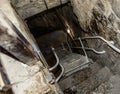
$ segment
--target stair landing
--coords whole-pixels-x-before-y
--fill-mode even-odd
[[[67,77],[65,76],[70,76],[72,74],[85,68],[89,67],[90,62],[87,60],[85,56],[79,54],[73,53],[70,52],[65,50],[60,50],[62,51],[57,52],[57,54],[60,59],[60,64],[62,64],[62,67],[63,65],[65,71],[64,72],[64,76]]]

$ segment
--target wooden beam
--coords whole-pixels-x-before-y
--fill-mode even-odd
[[[48,9],[50,9],[54,7],[61,6],[59,5],[64,4],[68,2],[70,0],[45,0],[45,3],[44,0],[32,0],[32,2],[29,1],[31,0],[16,0],[19,2],[17,2],[14,0],[12,0],[13,5],[14,5],[19,13],[22,17],[24,19],[25,19],[32,16],[44,11]]]

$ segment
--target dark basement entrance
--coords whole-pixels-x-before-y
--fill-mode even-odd
[[[68,5],[63,5],[59,7],[49,10],[48,10],[44,12],[27,19],[26,20],[31,32],[35,38],[42,53],[49,67],[49,71],[53,73],[55,77],[55,80],[58,82],[65,94],[76,94],[76,92],[79,92],[79,87],[78,89],[76,88],[75,87],[80,84],[86,79],[90,76],[91,72],[89,66],[89,65],[93,63],[93,61],[88,58],[86,51],[87,50],[93,51],[94,53],[101,54],[101,52],[99,52],[91,48],[86,48],[84,47],[86,42],[81,40],[81,38],[84,34],[83,30],[81,29],[77,20],[77,18],[74,14],[72,10],[72,8],[70,4],[66,4]]]

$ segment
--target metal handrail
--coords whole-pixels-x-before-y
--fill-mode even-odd
[[[37,54],[43,65],[47,68],[49,68],[49,67],[46,60],[45,59],[41,51],[37,45],[36,43],[32,45],[32,46],[34,50]]]
[[[107,40],[100,36],[91,36],[89,37],[83,37],[82,40],[89,39],[100,39],[105,42],[108,46],[118,53],[120,54],[120,49],[119,49],[116,47],[111,43]]]
[[[64,73],[64,67],[58,62],[60,61],[56,53],[54,48],[52,46],[52,50],[54,55],[56,59],[56,63],[53,67],[49,68],[49,71],[51,71],[55,69],[55,67],[56,69],[59,64],[60,66],[62,71],[58,77],[57,77],[55,81],[58,82],[60,80]]]
[[[60,64],[59,64],[61,68],[62,72],[60,74],[56,79],[56,83],[57,82],[60,80],[64,73],[64,67]]]
[[[86,58],[87,62],[89,62],[88,56],[86,52],[82,41],[80,37],[78,39],[81,45]]]
[[[56,63],[53,67],[49,68],[49,71],[51,71],[55,69],[59,64],[59,60],[60,61],[56,53],[54,48],[52,46],[52,50],[54,55],[56,59]]]
[[[85,47],[85,50],[89,50],[92,51],[97,54],[102,54],[106,52],[107,51],[102,50],[104,51],[98,51],[92,48],[89,48]],[[70,47],[73,49],[82,49],[82,47]]]
[[[102,51],[98,51],[92,48],[85,47],[84,46],[85,50],[89,50],[92,51],[97,54],[103,54],[107,51],[104,50]],[[75,49],[82,49],[82,47],[73,47],[69,46],[70,48]],[[62,44],[62,48],[65,49],[63,42]],[[74,41],[79,41],[78,37],[77,39],[74,39]],[[113,41],[108,41],[112,44],[114,44]]]
[[[70,52],[72,53],[72,50],[68,41],[66,42]]]
[[[64,47],[64,43],[61,43],[62,49],[65,50],[66,50],[65,45]]]

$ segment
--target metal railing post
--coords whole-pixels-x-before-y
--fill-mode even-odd
[[[78,39],[82,47],[84,53],[86,57],[87,62],[89,62],[89,60],[86,52],[84,46],[80,37]]]

